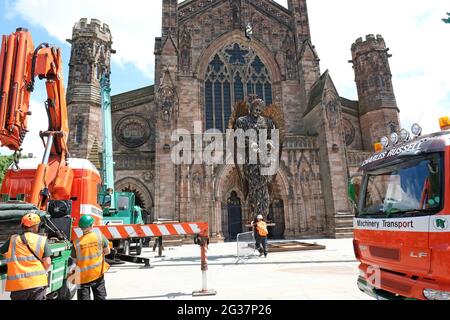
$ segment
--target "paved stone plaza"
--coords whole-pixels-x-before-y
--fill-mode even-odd
[[[325,250],[271,253],[266,259],[255,256],[243,263],[236,264],[237,243],[227,243],[211,244],[209,250],[208,288],[214,289],[219,293],[212,297],[192,298],[192,291],[201,289],[202,274],[200,268],[200,248],[194,245],[170,248],[164,251],[164,258],[157,258],[151,248],[145,248],[143,256],[151,258],[153,269],[144,269],[138,265],[128,264],[113,266],[106,275],[108,298],[123,300],[165,300],[170,299],[193,300],[216,299],[227,300],[362,300],[371,298],[360,292],[356,285],[358,272],[351,239],[315,239],[306,241],[326,246]],[[0,300],[9,300],[9,294],[0,295]]]
[[[215,297],[199,298],[192,298],[192,291],[201,289],[200,250],[198,246],[192,245],[170,248],[164,252],[165,258],[152,258],[153,269],[148,270],[129,264],[113,267],[106,276],[109,299],[139,300],[150,299],[212,299],[235,300],[318,300],[352,300],[371,299],[358,290],[356,283],[358,272],[351,239],[334,240],[326,239],[318,240],[308,240],[309,243],[317,243],[326,246],[326,250],[272,253],[266,259],[256,256],[244,263],[236,264],[236,243],[211,244],[209,250],[208,288],[216,289],[218,293]],[[151,249],[146,249],[144,255],[150,257],[156,256]],[[126,290],[123,283],[127,283]]]

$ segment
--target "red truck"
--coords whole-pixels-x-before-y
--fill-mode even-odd
[[[363,292],[380,299],[450,300],[450,119],[446,117],[440,119],[441,131],[433,134],[422,136],[420,125],[413,125],[412,135],[405,129],[400,134],[394,133],[390,138],[384,137],[376,147],[376,152],[361,165],[359,178],[354,179],[350,186],[354,199],[356,215],[354,222],[354,248],[355,254],[360,263],[358,285]]]

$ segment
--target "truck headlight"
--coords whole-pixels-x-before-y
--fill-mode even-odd
[[[398,134],[394,132],[394,134],[393,132],[390,136],[390,140],[393,145],[396,145],[399,141],[399,136]]]
[[[431,289],[424,289],[423,294],[428,300],[450,300],[450,292],[442,291]]]
[[[412,134],[416,136],[420,136],[422,133],[422,128],[419,124],[415,123],[415,125],[414,123],[411,129]]]
[[[409,139],[410,138],[410,134],[408,130],[404,129],[402,129],[400,133],[400,138],[402,142],[407,142]]]
[[[380,142],[384,148],[387,148],[388,147],[390,142],[388,137],[385,136],[381,138]]]

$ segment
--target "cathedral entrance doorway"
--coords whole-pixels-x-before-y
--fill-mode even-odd
[[[234,240],[237,238],[237,234],[242,233],[243,229],[242,222],[242,209],[241,200],[235,191],[233,191],[230,196],[228,200],[228,240]]]
[[[269,209],[269,214],[267,219],[269,223],[274,223],[275,225],[268,228],[269,234],[269,238],[274,239],[284,239],[285,227],[284,204],[283,200],[274,200],[271,205]]]

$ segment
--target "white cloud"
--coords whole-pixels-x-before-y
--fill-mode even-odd
[[[438,130],[437,120],[440,115],[450,115],[450,60],[448,56],[450,49],[450,25],[444,24],[441,20],[449,9],[448,0],[425,1],[421,0],[400,1],[382,0],[348,0],[344,1],[326,0],[309,0],[308,5],[313,42],[321,59],[322,72],[329,69],[340,94],[346,97],[357,99],[353,70],[348,62],[351,58],[350,46],[357,38],[369,34],[382,34],[393,55],[390,61],[393,75],[394,87],[401,112],[402,126],[407,127],[421,118],[425,133]],[[71,36],[73,24],[82,17],[96,18],[109,25],[113,33],[114,47],[118,52],[114,57],[115,61],[124,67],[127,62],[133,64],[141,71],[143,76],[152,78],[154,63],[154,38],[161,34],[161,0],[130,0],[126,2],[99,0],[67,0],[63,1],[45,0],[16,0],[10,4],[13,8],[12,15],[18,15],[36,25],[44,27],[50,35],[62,41]],[[279,0],[282,5],[287,6],[287,0]],[[31,142],[30,147],[36,144]]]
[[[29,132],[26,137],[24,141],[23,147],[25,154],[32,153],[35,157],[42,158],[44,151],[44,147],[41,139],[39,135],[40,131],[48,131],[48,120],[46,112],[44,110],[44,102],[40,102],[32,100],[30,104],[30,110],[32,110],[32,114],[29,118],[28,123],[28,128]]]
[[[71,38],[73,25],[81,18],[95,18],[109,25],[113,35],[114,47],[118,52],[113,56],[113,60],[121,66],[130,63],[135,65],[145,77],[153,78],[154,50],[154,38],[161,33],[161,1],[131,0],[125,2],[119,1],[93,0],[66,0],[62,1],[46,0],[16,0],[10,16],[18,15],[33,24],[41,26],[52,36],[63,42],[67,39]]]
[[[443,23],[440,19],[445,17],[450,8],[447,0],[424,1],[420,0],[401,1],[379,0],[348,0],[344,1],[322,0],[308,1],[312,38],[321,59],[322,71],[329,69],[340,94],[357,100],[353,69],[347,61],[351,59],[350,45],[358,38],[370,34],[382,34],[393,57],[389,60],[393,77],[394,88],[401,113],[402,126],[409,128],[412,124],[420,119],[426,133],[439,130],[438,117],[444,115],[450,115],[450,83],[449,79],[450,61],[448,55],[450,51],[450,26]]]
[[[30,110],[32,111],[32,115],[28,119],[28,132],[22,146],[23,150],[23,155],[27,155],[30,153],[32,153],[34,157],[42,158],[44,151],[44,147],[41,139],[38,132],[48,130],[48,121],[46,113],[44,110],[44,103],[31,100],[30,103]],[[12,151],[4,147],[0,149],[0,154],[12,154]]]

